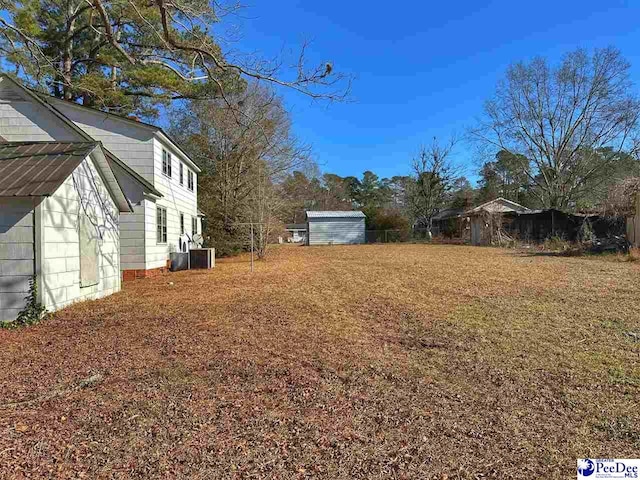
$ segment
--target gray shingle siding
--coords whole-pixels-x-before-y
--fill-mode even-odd
[[[29,280],[33,274],[33,257],[34,253],[33,238],[33,214],[34,202],[30,199],[1,198],[0,203],[0,322],[12,321],[24,307],[29,285]]]
[[[308,245],[343,244],[360,244],[365,242],[365,218],[310,218],[308,221]]]

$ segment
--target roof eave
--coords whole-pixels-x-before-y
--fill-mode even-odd
[[[149,182],[115,155],[103,146],[104,151],[106,156],[114,162],[121,168],[137,181],[144,188],[146,193],[157,198],[162,198],[163,196],[155,187],[154,185]]]
[[[110,191],[114,200],[115,200],[121,213],[129,213],[133,212],[133,208],[122,188],[115,174],[109,164],[101,143],[97,142],[95,148],[90,152],[88,156],[96,155],[99,159],[104,161],[104,167],[98,162],[96,162],[96,166],[102,170],[102,174],[105,185]],[[113,177],[113,179],[117,188],[114,188],[114,185],[109,183],[105,176],[110,173]]]

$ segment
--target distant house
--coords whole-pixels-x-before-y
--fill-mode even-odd
[[[132,209],[99,142],[80,142],[32,141],[0,143],[0,321],[12,321],[24,307],[30,279],[35,276],[38,280],[39,300],[49,311],[54,311],[76,301],[99,298],[119,291],[121,286],[120,265],[120,237],[119,214],[130,213]]]
[[[307,232],[307,223],[301,224],[289,224],[285,225],[285,230],[291,235],[289,241],[295,243],[306,242]]]
[[[497,199],[465,212],[471,223],[471,244],[477,245],[500,244],[515,239],[525,242],[540,243],[552,237],[558,237],[568,241],[575,241],[579,239],[581,230],[586,223],[593,234],[598,238],[603,238],[621,234],[624,227],[620,222],[594,214],[583,214],[571,213],[551,208],[546,209],[532,210],[510,201],[503,199]]]
[[[306,211],[307,229],[307,245],[319,245],[360,244],[365,243],[365,214],[360,211]]]
[[[529,209],[515,202],[500,197],[496,199],[482,204],[465,212],[465,216],[470,219],[471,235],[471,245],[485,245],[493,243],[497,233],[499,236],[502,225],[502,220],[500,217],[504,214],[521,213],[529,211]]]

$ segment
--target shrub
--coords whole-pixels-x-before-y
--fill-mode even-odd
[[[35,274],[31,279],[29,285],[29,290],[28,294],[25,298],[26,304],[15,320],[11,322],[4,323],[2,327],[9,328],[13,328],[23,326],[27,326],[35,324],[42,320],[46,314],[46,309],[37,299],[38,288]]]
[[[578,242],[581,244],[593,244],[596,240],[596,236],[589,220],[585,219],[582,224],[578,233]]]
[[[560,236],[555,235],[545,239],[542,245],[542,249],[550,251],[564,251],[569,250],[571,246],[570,243]]]

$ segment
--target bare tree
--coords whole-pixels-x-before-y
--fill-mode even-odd
[[[637,202],[640,195],[640,177],[629,177],[610,187],[603,211],[603,214],[608,215],[622,217],[633,217],[636,213]]]
[[[456,138],[452,136],[445,145],[440,143],[435,137],[429,147],[422,147],[417,157],[412,160],[412,180],[408,185],[408,201],[418,224],[427,229],[428,236],[431,238],[433,218],[443,206],[459,175],[459,170],[451,161],[452,150],[456,144]]]
[[[617,153],[635,148],[634,136],[637,130],[640,111],[640,104],[632,91],[628,64],[615,48],[596,50],[590,57],[584,50],[577,50],[566,55],[558,67],[551,67],[545,59],[537,58],[529,63],[517,63],[509,67],[505,79],[499,83],[494,98],[486,103],[484,117],[479,126],[471,134],[483,143],[512,154],[524,156],[529,162],[520,166],[521,174],[526,175],[532,186],[531,192],[545,207],[568,208],[599,181]],[[603,155],[606,146],[608,153]]]
[[[235,104],[231,108],[222,100],[190,102],[186,107],[174,112],[171,133],[176,137],[203,169],[203,173],[199,178],[199,190],[200,206],[209,217],[208,233],[216,243],[216,248],[224,249],[223,241],[235,242],[247,234],[245,229],[238,229],[235,225],[248,222],[260,224],[255,230],[259,256],[264,256],[275,218],[279,216],[281,205],[280,184],[291,171],[305,168],[310,162],[310,147],[297,139],[291,130],[291,121],[279,98],[269,89],[253,84],[245,92],[228,98]]]

